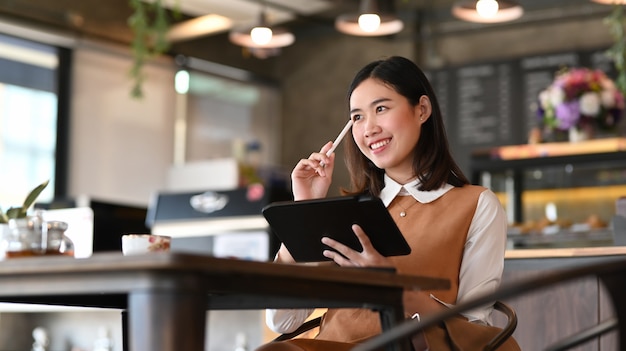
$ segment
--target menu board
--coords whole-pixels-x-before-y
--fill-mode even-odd
[[[511,66],[504,64],[486,64],[460,68],[455,72],[457,96],[457,120],[456,133],[461,145],[493,144],[503,140],[510,140],[511,124]]]
[[[539,125],[537,110],[539,93],[550,85],[559,70],[576,67],[585,67],[604,70],[610,77],[615,78],[615,70],[612,62],[606,54],[606,48],[597,50],[565,52],[530,56],[493,62],[480,63],[434,70],[427,73],[439,101],[451,146],[457,159],[463,168],[473,150],[499,146],[526,143],[530,131]]]

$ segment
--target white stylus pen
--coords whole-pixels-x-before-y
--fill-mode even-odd
[[[342,140],[354,122],[350,118],[342,130],[334,141],[330,149],[326,152],[326,156],[328,156],[328,157],[334,152],[336,148]],[[322,162],[319,164],[323,167],[326,165]]]

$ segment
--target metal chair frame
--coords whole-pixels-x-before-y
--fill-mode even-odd
[[[619,350],[626,351],[626,299],[623,294],[626,289],[626,259],[622,257],[614,259],[607,259],[601,262],[572,268],[567,268],[544,274],[538,277],[531,277],[503,285],[494,293],[479,297],[453,307],[435,315],[425,317],[420,321],[413,320],[401,324],[354,347],[352,351],[372,351],[377,350],[399,339],[409,337],[428,327],[439,323],[458,314],[495,301],[508,298],[587,276],[595,276],[599,277],[604,286],[608,291],[611,298],[618,323],[615,327],[618,332],[620,343]]]
[[[509,305],[501,301],[496,301],[494,304],[494,309],[504,314],[507,318],[507,322],[500,333],[499,333],[485,346],[484,351],[491,351],[495,350],[505,342],[514,332],[518,323],[517,315],[514,309]],[[282,334],[275,338],[273,341],[281,341],[291,339],[303,333],[313,329],[320,325],[322,317],[317,317],[306,322],[299,327],[294,332]]]

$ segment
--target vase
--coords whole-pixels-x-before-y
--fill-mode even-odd
[[[593,138],[593,134],[591,130],[586,128],[582,128],[572,127],[568,130],[568,135],[570,143],[571,142],[579,142],[589,140]]]

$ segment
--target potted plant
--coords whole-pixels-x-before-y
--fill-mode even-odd
[[[129,0],[130,5],[134,11],[132,15],[128,18],[128,23],[133,32],[134,36],[131,45],[131,49],[133,57],[133,63],[130,74],[134,82],[131,92],[131,97],[139,99],[143,98],[143,93],[142,86],[145,77],[143,71],[145,63],[150,59],[166,53],[170,46],[166,38],[172,18],[177,19],[181,17],[178,7],[178,0],[176,3],[171,17],[162,0],[156,0],[152,2],[148,2],[141,0]]]
[[[27,196],[21,206],[17,207],[10,207],[5,213],[0,207],[0,258],[4,258],[7,254],[11,239],[9,221],[20,220],[20,219],[27,220],[28,209],[33,205],[35,201],[44,189],[48,186],[49,180],[47,180],[34,188]],[[19,225],[21,224],[15,223]]]
[[[23,203],[20,207],[10,207],[5,213],[0,207],[0,224],[7,224],[10,219],[23,218],[27,217],[27,212],[41,193],[47,186],[50,180],[47,180],[31,190],[31,191],[25,199]]]

